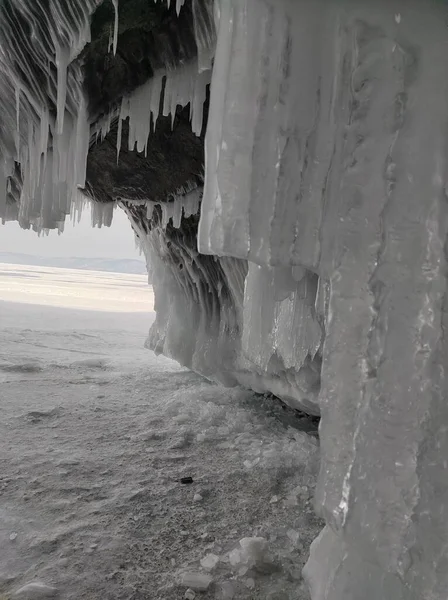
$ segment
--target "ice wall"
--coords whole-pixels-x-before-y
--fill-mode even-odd
[[[330,2],[237,0],[222,3],[206,142],[207,168],[199,234],[200,252],[248,259],[251,264],[246,289],[250,311],[264,310],[269,284],[262,279],[267,269],[306,267],[327,289],[320,393],[322,462],[316,504],[328,525],[315,544],[305,573],[311,587],[313,600],[380,600],[446,598],[448,571],[446,563],[448,490],[447,481],[446,324],[447,155],[448,81],[445,50],[448,39],[446,3],[427,1]],[[304,347],[313,334],[295,329]],[[248,334],[255,345],[258,331],[249,327]],[[263,350],[258,348],[257,359],[262,360]]]

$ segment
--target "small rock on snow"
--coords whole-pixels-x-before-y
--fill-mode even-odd
[[[50,598],[55,598],[58,593],[57,589],[46,585],[40,582],[34,582],[24,586],[15,592],[13,596],[15,598],[26,600],[38,600]]]
[[[196,493],[193,498],[193,501],[197,503],[201,502],[203,499],[204,498],[200,495],[202,494]]]
[[[192,590],[205,591],[208,589],[213,580],[209,575],[198,573],[193,573],[184,573],[182,577],[182,585],[192,589]]]
[[[15,532],[12,532],[9,537],[10,540],[12,541],[16,540],[16,539],[18,536],[19,535]]]

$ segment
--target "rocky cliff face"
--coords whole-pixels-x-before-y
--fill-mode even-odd
[[[94,222],[107,224],[113,202],[118,202],[128,215],[152,268],[157,314],[147,345],[226,385],[241,383],[259,391],[270,390],[294,406],[321,416],[321,468],[316,505],[328,525],[314,545],[305,573],[314,600],[443,600],[448,587],[446,563],[448,491],[446,487],[448,412],[446,399],[447,171],[448,80],[446,62],[448,6],[436,0],[359,1],[251,0],[178,0],[174,6],[145,0],[7,1],[0,8],[1,29],[0,150],[2,157],[0,215],[36,228],[61,227],[66,215],[82,203],[79,190],[95,201]]]

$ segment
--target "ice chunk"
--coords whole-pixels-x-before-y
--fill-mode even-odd
[[[219,584],[217,594],[217,600],[234,600],[236,592],[236,587],[234,582],[230,581],[225,581]]]
[[[300,539],[300,533],[295,530],[291,529],[287,531],[287,536],[294,545],[296,545],[299,543]]]
[[[263,570],[265,568],[272,562],[268,552],[268,543],[266,539],[262,537],[253,537],[240,539],[239,546],[230,552],[229,557],[230,563],[232,566],[244,568],[247,572],[248,569],[254,568]]]
[[[199,573],[189,572],[183,574],[181,580],[183,586],[187,587],[193,589],[191,590],[205,591],[209,588],[213,580],[211,576],[205,574]]]
[[[202,559],[201,559],[200,563],[203,568],[208,571],[212,570],[216,567],[219,562],[219,556],[216,555],[212,553],[210,553]]]

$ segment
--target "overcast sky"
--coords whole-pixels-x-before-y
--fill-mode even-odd
[[[90,210],[88,206],[83,212],[80,224],[73,225],[69,219],[66,221],[64,233],[60,235],[55,231],[51,231],[48,236],[39,236],[31,230],[23,230],[14,222],[9,222],[2,226],[0,220],[0,252],[22,253],[37,256],[62,257],[94,257],[117,258],[140,258],[139,252],[135,249],[134,235],[127,217],[121,209],[115,209],[112,227],[92,228]]]

